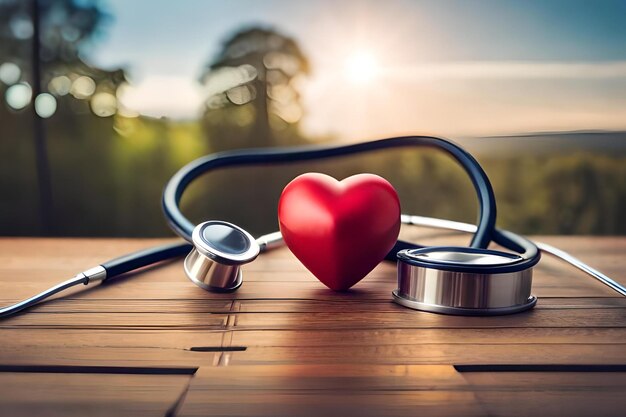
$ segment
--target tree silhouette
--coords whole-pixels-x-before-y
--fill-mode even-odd
[[[204,123],[214,149],[226,149],[244,147],[264,147],[293,141],[302,112],[296,84],[298,79],[309,72],[309,63],[294,39],[281,34],[275,30],[255,27],[239,31],[225,41],[216,57],[207,66],[200,79],[208,89],[208,97],[205,104]]]
[[[13,91],[17,88],[30,89],[27,98],[31,102],[30,110],[36,163],[41,225],[44,234],[54,234],[54,206],[52,180],[46,140],[47,134],[43,119],[55,114],[57,100],[69,100],[65,97],[69,92],[77,99],[68,104],[80,105],[79,101],[89,99],[94,113],[100,116],[108,116],[114,114],[117,104],[114,93],[125,78],[123,70],[107,71],[88,65],[79,54],[82,47],[94,38],[106,16],[95,1],[78,3],[72,0],[5,0],[0,3],[0,64],[11,67],[11,78],[4,76],[0,85],[0,93]],[[11,124],[17,124],[18,113],[1,108],[0,115],[8,120],[3,122],[6,129]],[[37,103],[40,98],[54,106],[47,111],[37,110]],[[7,105],[16,109],[28,108],[29,101],[25,101],[17,106],[7,98]],[[99,98],[91,102],[91,96]],[[21,81],[24,85],[13,85]]]
[[[80,53],[96,39],[109,17],[101,8],[96,1],[78,3],[73,0],[39,0],[35,1],[5,0],[0,3],[0,62],[13,62],[23,69],[29,69],[33,65],[30,54],[34,34],[37,24],[39,28],[39,57],[41,66],[42,84],[46,84],[54,75],[64,74],[71,72],[89,76],[97,83],[104,82],[116,87],[125,80],[123,70],[106,71],[93,67],[84,61]],[[36,22],[33,14],[34,9],[39,16]]]

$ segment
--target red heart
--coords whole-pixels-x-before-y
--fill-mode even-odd
[[[299,176],[290,182],[283,191],[279,201],[278,214],[281,233],[287,246],[309,271],[328,287],[336,291],[347,290],[367,275],[385,256],[393,247],[400,231],[400,204],[396,191],[390,183],[377,175],[369,174],[354,175],[340,182],[329,176],[317,173],[308,173]]]

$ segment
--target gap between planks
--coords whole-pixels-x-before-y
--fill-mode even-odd
[[[237,300],[232,300],[230,304],[229,313],[225,323],[228,330],[222,333],[221,346],[223,350],[214,356],[214,366],[228,366],[233,352],[226,350],[232,346],[233,333],[237,323],[238,317],[237,313],[241,310],[241,303]]]

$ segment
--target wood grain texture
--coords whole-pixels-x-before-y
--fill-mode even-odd
[[[626,373],[492,372],[458,373],[452,364],[582,364],[597,365],[626,364],[626,300],[574,269],[546,256],[536,270],[532,292],[541,298],[534,311],[503,317],[451,317],[407,310],[390,302],[390,292],[395,286],[395,265],[383,263],[348,293],[333,293],[316,281],[285,248],[264,255],[245,268],[244,287],[232,294],[210,294],[187,282],[178,260],[124,276],[105,285],[74,289],[21,315],[0,321],[0,365],[46,366],[165,367],[199,368],[195,375],[139,375],[0,372],[0,415],[237,415],[365,415],[478,416],[541,415],[548,416],[621,415],[626,406]],[[165,242],[161,239],[54,239],[0,238],[0,303],[7,305],[111,257]],[[571,252],[619,281],[625,282],[626,238],[547,237],[542,240]],[[425,243],[466,244],[467,238],[440,232],[418,236],[411,236]]]
[[[50,417],[74,415],[89,416],[164,416],[186,389],[191,377],[180,375],[132,375],[41,373],[0,373],[0,416],[29,417],[33,416]]]

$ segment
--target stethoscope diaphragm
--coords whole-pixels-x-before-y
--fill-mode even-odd
[[[227,292],[234,291],[242,285],[242,274],[240,266],[254,260],[260,254],[260,247],[253,237],[243,229],[231,223],[223,221],[207,221],[196,226],[192,235],[193,249],[184,260],[184,270],[187,277],[198,286],[206,290],[221,292]]]
[[[532,308],[536,304],[537,298],[531,294],[532,278],[532,267],[524,262],[524,258],[516,254],[492,250],[461,247],[430,247],[428,248],[404,250],[398,253],[398,288],[392,293],[394,301],[403,306],[418,310],[438,313],[458,315],[497,315],[517,313]]]

